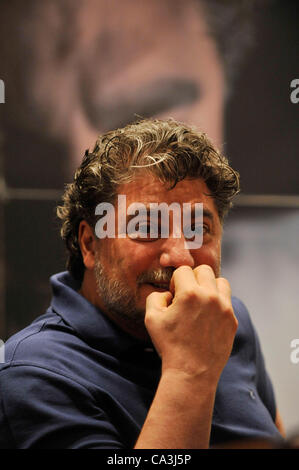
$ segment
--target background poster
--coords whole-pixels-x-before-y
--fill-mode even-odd
[[[277,400],[288,434],[299,429],[298,397],[299,385],[299,363],[293,360],[291,342],[299,337],[298,242],[299,221],[298,108],[299,95],[298,44],[299,35],[296,2],[288,0],[258,1],[223,0],[94,0],[2,0],[0,9],[0,331],[3,341],[45,311],[50,300],[49,275],[64,269],[65,257],[55,213],[65,183],[70,180],[86,149],[92,147],[98,134],[133,121],[137,116],[170,117],[197,125],[221,148],[241,175],[242,192],[225,225],[223,247],[223,275],[230,280],[233,290],[247,305],[260,337],[268,369],[275,387]]]

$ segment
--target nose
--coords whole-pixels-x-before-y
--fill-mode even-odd
[[[185,241],[183,236],[180,238],[173,238],[173,237],[165,239],[164,244],[163,242],[160,258],[160,263],[161,267],[172,267],[177,268],[183,265],[191,266],[189,267],[193,268],[195,264],[194,259],[189,249],[185,247],[184,241]]]

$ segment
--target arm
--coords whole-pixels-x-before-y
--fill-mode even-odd
[[[209,448],[209,441],[215,393],[215,385],[210,383],[205,377],[192,378],[179,373],[170,371],[163,374],[155,397],[140,435],[135,447],[137,449],[147,448],[154,449],[176,449]]]
[[[228,282],[222,278],[216,279],[210,266],[202,265],[192,271],[191,267],[183,266],[175,270],[171,283],[172,296],[169,292],[161,293],[152,293],[147,300],[145,323],[162,361],[162,370],[161,379],[154,399],[136,444],[135,449],[150,448],[208,448],[216,388],[222,371],[229,357],[237,327],[237,323],[230,300],[230,288]]]

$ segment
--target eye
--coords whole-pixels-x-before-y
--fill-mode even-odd
[[[160,235],[160,231],[158,227],[158,234],[154,225],[149,223],[150,222],[145,222],[143,223],[141,222],[136,225],[136,230],[131,232],[128,232],[128,236],[131,238],[141,242],[149,242],[154,241],[158,239]],[[152,229],[152,233],[151,235],[151,231]]]
[[[204,236],[206,234],[210,232],[210,228],[208,224],[204,224],[198,223],[199,224],[193,223],[189,226],[184,227],[184,235],[186,239],[194,239],[195,235],[195,234]]]

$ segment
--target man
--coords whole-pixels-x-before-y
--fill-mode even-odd
[[[72,183],[67,186],[58,214],[62,221],[62,236],[69,251],[68,272],[52,276],[53,299],[48,311],[6,343],[6,363],[2,366],[0,376],[1,406],[1,448],[204,448],[243,438],[279,439],[280,424],[271,383],[266,372],[258,339],[245,306],[236,298],[231,299],[229,282],[220,276],[222,222],[234,196],[239,190],[239,176],[203,133],[175,121],[144,120],[100,136],[93,151],[86,153]],[[155,219],[151,210],[161,203],[172,209],[177,204],[183,211],[190,207],[191,225],[178,236],[178,231],[187,219],[176,219],[169,209],[168,234],[165,230],[162,210]],[[194,234],[202,235],[200,245],[192,245]],[[152,230],[153,220],[158,221],[158,231]],[[202,207],[202,219],[196,210]],[[138,220],[134,217],[141,207]]]
[[[250,40],[250,10],[253,0],[200,0],[83,0],[28,0],[24,2],[13,0],[1,4],[0,26],[0,77],[5,81],[7,102],[0,110],[0,153],[5,161],[5,181],[7,192],[3,186],[2,197],[14,207],[11,211],[28,211],[28,204],[33,204],[35,213],[41,219],[36,210],[36,199],[41,200],[41,210],[44,214],[44,200],[53,197],[53,189],[61,190],[65,181],[69,181],[80,161],[85,149],[93,145],[98,134],[131,122],[138,116],[171,117],[198,125],[220,146],[224,143],[224,111],[228,90],[233,87],[232,76],[239,67],[239,57],[245,58]],[[30,314],[23,316],[23,303],[28,303],[28,312],[37,311],[48,301],[48,273],[56,269],[50,260],[37,270],[33,260],[18,256],[15,247],[17,242],[10,237],[10,243],[6,244],[6,264],[0,253],[0,299],[6,296],[6,305],[0,300],[0,316],[3,320],[0,336],[5,339],[32,318]],[[0,217],[0,231],[18,233],[20,227],[14,225],[19,218]],[[23,239],[32,239],[31,224],[22,227]],[[20,193],[29,198],[29,202],[20,200]],[[50,243],[52,250],[51,237],[47,237],[46,243]],[[44,231],[50,232],[45,222]],[[6,287],[1,296],[1,285]]]

